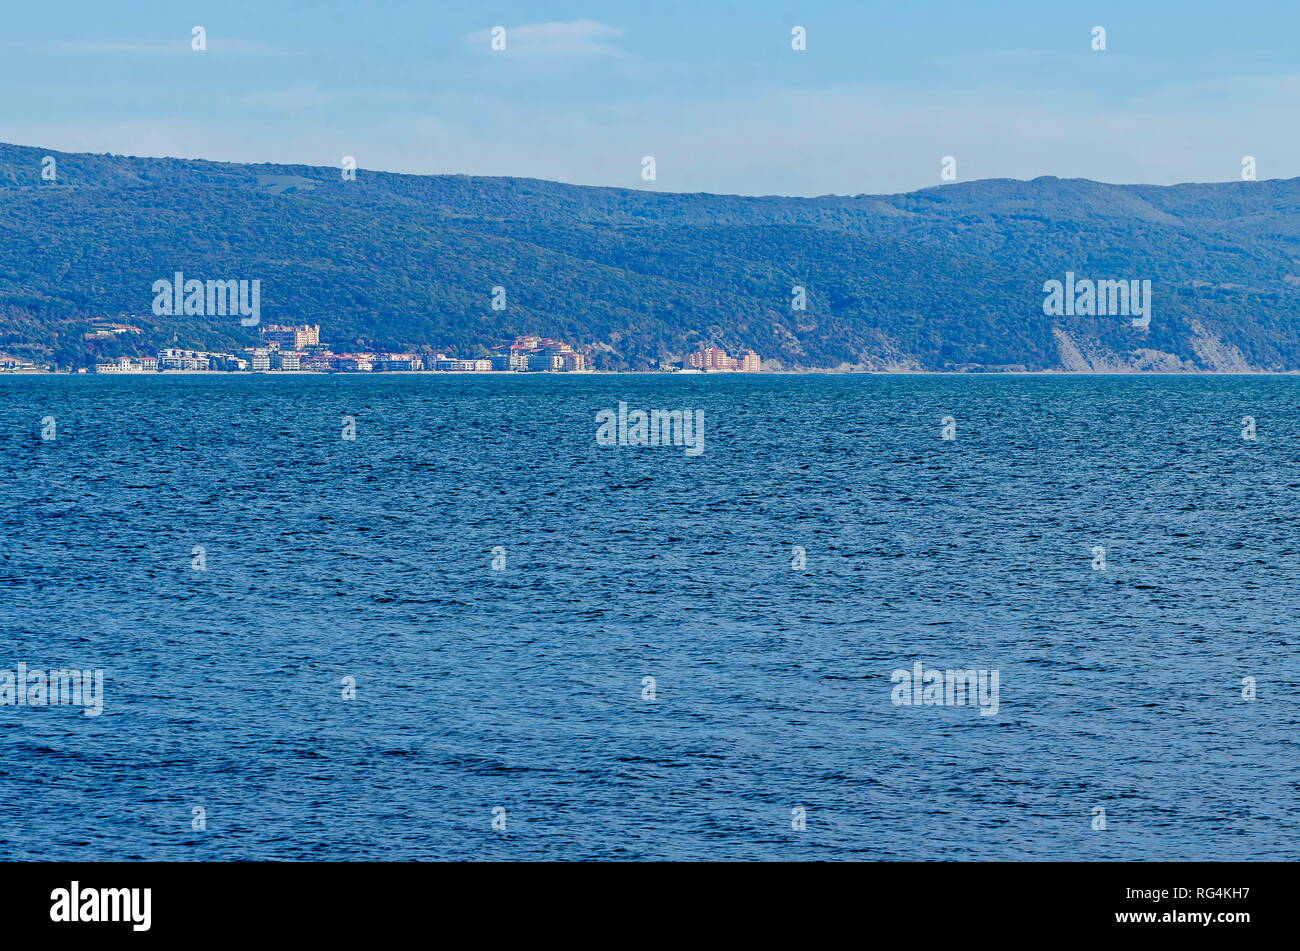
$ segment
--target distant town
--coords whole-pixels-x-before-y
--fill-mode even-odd
[[[336,373],[365,372],[591,372],[591,348],[581,349],[555,339],[533,336],[516,336],[513,341],[480,352],[478,357],[462,357],[439,351],[414,353],[336,351],[330,344],[321,342],[319,325],[282,326],[271,324],[260,329],[262,344],[232,352],[203,351],[170,347],[159,348],[154,356],[119,356],[100,360],[93,365],[94,374],[134,374],[175,371],[188,372],[313,372]],[[689,373],[726,372],[761,372],[761,356],[749,349],[733,357],[720,348],[708,347],[691,353],[678,363],[660,364],[661,371]],[[85,335],[87,339],[112,339],[142,332],[139,328],[124,323],[97,324]],[[43,368],[28,360],[0,355],[0,372],[40,372]]]

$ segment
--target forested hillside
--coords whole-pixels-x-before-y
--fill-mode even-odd
[[[261,280],[263,323],[315,322],[335,345],[395,349],[432,346],[470,354],[522,332],[600,346],[602,368],[651,367],[702,345],[755,349],[774,367],[894,369],[1300,369],[1295,313],[1300,296],[1300,180],[1119,187],[1082,180],[986,181],[950,184],[905,195],[763,198],[592,188],[526,179],[397,175],[360,170],[352,182],[330,167],[250,165],[64,153],[0,144],[0,350],[77,366],[106,353],[133,352],[172,342],[189,347],[228,348],[256,338],[234,318],[155,317],[152,284],[181,270],[188,278]],[[1144,331],[1122,317],[1045,317],[1043,283],[1070,270],[1082,277],[1151,280],[1153,320]],[[108,319],[140,325],[147,333],[103,342],[82,339],[91,322]],[[41,180],[42,158],[56,159],[57,181]],[[506,288],[506,310],[490,308],[494,286]],[[793,287],[807,288],[807,309],[792,309]]]

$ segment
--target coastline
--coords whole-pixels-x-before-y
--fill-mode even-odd
[[[618,376],[707,377],[869,376],[878,377],[943,376],[960,377],[1004,377],[1027,376],[1072,377],[1108,376],[1127,377],[1162,377],[1285,376],[1300,375],[1300,370],[1228,370],[1160,371],[1118,370],[1074,371],[1070,370],[1006,371],[844,370],[822,369],[801,370],[686,372],[653,370],[524,372],[501,370],[479,371],[407,370],[403,371],[271,370],[247,371],[169,370],[134,373],[103,373],[45,370],[0,370],[0,377],[72,377],[149,378],[183,376],[218,377],[373,377],[377,376],[488,377],[597,377]]]

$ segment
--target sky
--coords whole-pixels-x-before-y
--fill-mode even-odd
[[[590,185],[761,195],[896,193],[940,184],[944,157],[952,156],[956,181],[1050,175],[1126,183],[1240,180],[1243,156],[1254,156],[1259,179],[1300,176],[1300,4],[1295,0],[1074,2],[1070,0],[737,0],[564,2],[396,0],[63,0],[57,5],[2,0],[0,9],[0,141],[56,150],[336,166],[352,155],[361,169],[427,174],[515,175]],[[505,27],[506,50],[491,49],[491,30]],[[206,30],[206,50],[190,48],[194,27]],[[793,28],[806,30],[806,50],[792,50]],[[642,178],[645,156],[654,157],[654,181]],[[1105,28],[1105,50],[1092,49],[1097,26]]]

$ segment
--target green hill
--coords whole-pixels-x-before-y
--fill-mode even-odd
[[[261,280],[263,323],[320,322],[324,338],[337,345],[393,349],[432,346],[468,353],[531,332],[601,347],[601,368],[650,367],[703,345],[753,349],[781,366],[932,369],[1300,369],[1300,345],[1294,319],[1300,287],[1300,180],[1123,187],[1082,180],[984,181],[946,185],[905,195],[797,198],[681,194],[574,186],[530,179],[400,175],[364,171],[344,182],[337,168],[235,164],[66,153],[0,144],[0,351],[81,366],[102,354],[143,351],[167,343],[214,349],[245,345],[257,337],[232,318],[154,317],[152,283],[182,270],[188,277]],[[1149,330],[1136,329],[1123,317],[1047,317],[1042,310],[1044,280],[1079,277],[1152,280],[1154,304]],[[123,319],[147,332],[106,342],[82,339],[92,321]],[[57,160],[57,182],[41,181],[42,158]],[[807,288],[807,310],[791,309],[793,286]],[[507,309],[491,310],[492,287],[506,287]]]

